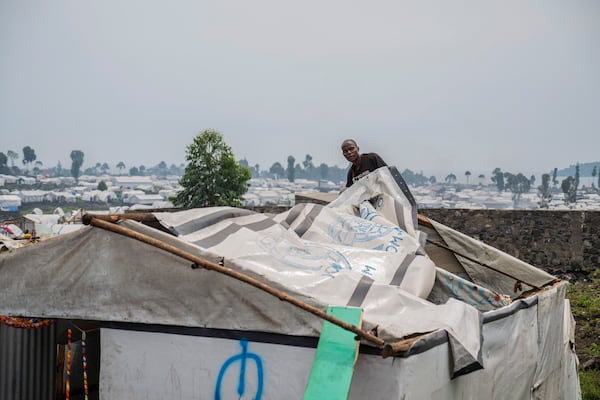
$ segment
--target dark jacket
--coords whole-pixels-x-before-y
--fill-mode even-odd
[[[347,180],[346,187],[350,187],[356,181],[366,175],[370,172],[387,165],[383,159],[376,153],[365,153],[360,155],[361,159],[360,166],[356,171],[354,165],[351,165],[348,171],[347,176]]]

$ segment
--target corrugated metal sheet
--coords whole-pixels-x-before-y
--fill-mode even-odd
[[[41,328],[31,329],[19,328],[0,324],[0,400],[53,400],[55,395],[56,347],[55,338],[56,334],[55,324]]]

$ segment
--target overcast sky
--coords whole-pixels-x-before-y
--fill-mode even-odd
[[[43,1],[1,0],[0,9],[0,151],[14,150],[21,155],[23,146],[30,145],[44,165],[70,167],[70,150],[84,151],[84,167],[100,163],[153,166],[160,161],[179,164],[185,161],[185,148],[201,130],[218,129],[237,156],[266,169],[277,160],[285,166],[289,154],[301,161],[310,153],[314,162],[347,167],[339,149],[343,138],[356,138],[362,152],[377,152],[390,164],[431,175],[453,173],[460,177],[467,171],[488,176],[496,166],[507,172],[535,173],[600,159],[600,1],[348,1],[146,1]]]

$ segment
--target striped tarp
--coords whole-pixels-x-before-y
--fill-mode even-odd
[[[365,325],[377,326],[382,337],[400,338],[412,334],[446,329],[457,344],[454,347],[457,370],[477,361],[480,347],[481,322],[477,310],[451,298],[446,304],[436,305],[424,300],[430,293],[436,277],[436,266],[423,250],[424,234],[419,231],[414,216],[416,212],[387,169],[382,168],[362,179],[327,206],[304,203],[296,205],[286,212],[274,215],[227,207],[217,207],[187,210],[175,213],[154,213],[158,220],[180,239],[192,244],[217,257],[223,258],[225,265],[261,276],[268,282],[276,282],[289,290],[315,299],[325,305],[343,305],[363,308]]]

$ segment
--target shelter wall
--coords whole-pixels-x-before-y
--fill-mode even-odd
[[[361,353],[358,358],[348,399],[433,399],[440,400],[452,398],[535,399],[555,400],[579,398],[576,376],[566,377],[574,368],[575,356],[563,325],[564,308],[556,305],[564,301],[565,285],[545,292],[537,302],[496,319],[492,318],[483,325],[482,369],[451,379],[450,342],[444,342],[407,357],[384,359],[380,356]],[[102,329],[101,338],[100,399],[126,398],[131,399],[198,398],[253,398],[262,399],[301,398],[308,379],[315,351],[315,348],[234,339],[112,329]]]

